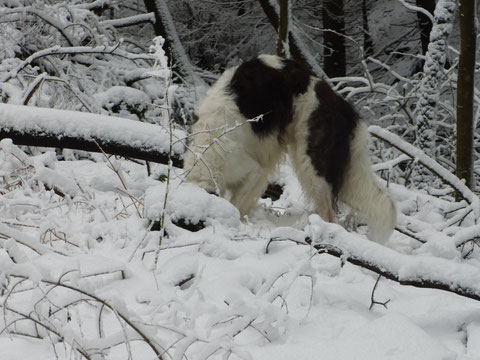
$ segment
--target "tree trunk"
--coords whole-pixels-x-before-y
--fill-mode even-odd
[[[154,29],[157,36],[162,36],[165,40],[164,50],[174,70],[184,79],[202,91],[205,86],[203,81],[195,72],[188,56],[181,42],[167,4],[165,0],[144,0],[145,5],[148,12],[153,12],[155,15]]]
[[[295,28],[291,28],[288,35],[288,41],[290,53],[293,58],[299,62],[304,64],[310,68],[317,76],[325,78],[326,76],[324,71],[317,63],[313,56],[309,53],[305,46],[305,45],[295,31]],[[278,31],[279,27],[279,10],[273,6],[270,0],[258,0],[261,6],[269,21],[275,30]]]
[[[416,108],[417,135],[415,145],[431,157],[435,157],[435,145],[436,131],[433,123],[436,121],[436,115],[440,84],[443,80],[443,71],[446,59],[447,47],[448,38],[451,32],[456,6],[455,1],[447,0],[439,0],[436,6],[434,17],[434,22],[430,36],[430,40],[423,70],[424,74],[420,84],[419,97]]]
[[[474,80],[475,55],[476,47],[476,34],[474,20],[475,14],[474,1],[470,0],[459,0],[460,20],[460,33],[461,39],[458,69],[457,102],[457,140],[456,145],[457,177],[465,180],[467,186],[472,188],[473,182],[472,172],[473,170],[473,102]]]
[[[328,77],[340,77],[346,75],[346,67],[345,34],[344,0],[324,0],[322,16],[324,33],[323,36],[325,49],[324,50],[324,70]]]
[[[363,45],[364,57],[367,57],[373,55],[373,42],[370,33],[368,21],[368,13],[367,0],[363,0],[362,3],[362,12],[363,32],[363,36],[364,40]]]
[[[417,10],[417,15],[418,25],[420,29],[420,35],[422,50],[422,54],[424,55],[427,53],[430,36],[430,33],[432,29],[432,23],[430,19],[424,14],[418,11]],[[416,6],[420,7],[424,9],[433,14],[435,10],[435,0],[416,0]]]
[[[288,44],[289,22],[289,6],[290,8],[289,0],[279,0],[280,10],[280,15],[278,32],[277,43],[277,55],[283,58],[289,58]]]
[[[422,55],[426,55],[428,48],[429,41],[432,28],[432,23],[430,19],[426,15],[422,13],[417,11],[417,18],[418,24],[420,31],[420,36],[422,51]],[[435,9],[435,0],[416,0],[416,6],[420,7],[426,10],[432,14]],[[418,64],[417,72],[422,70],[424,66],[425,60],[421,60]]]

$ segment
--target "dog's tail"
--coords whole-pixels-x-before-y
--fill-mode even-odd
[[[389,238],[393,231],[396,224],[396,205],[387,189],[379,182],[372,171],[367,149],[368,133],[366,126],[362,123],[358,123],[354,130],[350,145],[350,160],[341,189],[339,193],[339,199],[344,202],[358,212],[360,216],[364,217],[368,224],[369,229],[368,234],[369,239],[379,243],[385,243]]]

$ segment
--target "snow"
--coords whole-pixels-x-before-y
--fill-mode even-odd
[[[192,184],[186,183],[181,183],[172,187],[167,190],[166,182],[159,185],[149,188],[145,195],[145,209],[147,218],[154,220],[159,218],[164,209],[173,221],[184,219],[193,224],[197,224],[201,221],[208,225],[212,225],[219,223],[226,227],[238,227],[240,223],[240,216],[238,210],[226,200],[217,196],[209,194],[204,190]],[[166,209],[163,208],[166,190],[168,195]]]
[[[371,360],[369,359],[424,360],[428,359],[435,360],[451,360],[456,359],[455,354],[443,346],[405,316],[393,313],[365,323],[354,331],[336,339],[321,339],[304,345],[300,337],[308,334],[299,334],[287,345],[274,345],[272,350],[265,348],[258,348],[254,354],[254,359],[273,358],[281,360],[294,358],[309,359],[317,359],[320,353],[322,358],[327,360],[342,359]],[[410,334],[406,338],[404,334]]]
[[[378,126],[373,125],[368,128],[369,132],[385,140],[393,146],[404,152],[416,160],[418,160],[429,169],[439,175],[442,179],[460,192],[471,205],[473,210],[475,219],[480,219],[480,198],[473,193],[465,184],[464,182],[459,179],[449,171],[443,167],[436,161],[421,150],[403,140],[396,135]]]
[[[472,357],[474,356],[478,356],[479,353],[480,355],[480,321],[474,321],[468,325],[467,328],[467,354],[471,355]]]
[[[137,106],[141,110],[147,107],[151,100],[148,95],[144,92],[140,90],[134,88],[123,86],[113,86],[104,92],[97,93],[95,97],[96,101],[104,108],[111,110],[113,106],[117,105],[123,102],[124,103],[133,107]]]
[[[344,249],[350,256],[359,255],[399,274],[402,279],[421,277],[451,282],[455,286],[474,287],[480,284],[480,266],[477,256],[465,262],[454,244],[478,233],[478,225],[466,226],[448,235],[434,229],[444,201],[397,186],[391,189],[403,209],[415,198],[430,206],[430,215],[407,212],[406,218],[416,219],[421,229],[431,225],[425,244],[415,248],[400,234],[395,234],[387,249],[337,225],[326,223],[314,214],[304,219],[298,212],[306,203],[299,194],[298,185],[285,164],[279,171],[288,190],[279,201],[266,201],[247,219],[241,220],[236,209],[227,201],[182,181],[182,171],[173,169],[165,208],[166,181],[154,180],[167,171],[166,165],[155,165],[149,178],[143,165],[117,159],[114,172],[107,161],[82,160],[58,161],[52,150],[40,155],[28,155],[8,140],[2,140],[0,151],[0,169],[11,169],[2,175],[0,202],[0,280],[8,290],[0,299],[11,309],[4,312],[8,322],[23,317],[19,314],[31,311],[65,337],[65,342],[52,341],[60,359],[68,357],[70,344],[90,352],[103,352],[105,360],[127,357],[127,343],[134,358],[155,359],[154,352],[170,347],[171,358],[220,359],[229,354],[231,359],[323,359],[478,359],[480,302],[442,291],[403,286],[382,278],[375,292],[375,299],[380,302],[390,299],[387,308],[377,304],[369,311],[376,274],[325,254],[318,255],[304,240],[308,234],[315,244],[326,242]],[[52,358],[52,345],[49,340],[32,339],[14,334],[35,331],[30,321],[24,320],[10,326],[0,337],[1,352],[11,360],[23,359],[34,350],[37,358]],[[178,228],[171,222],[181,218],[205,222],[204,230],[192,232]],[[164,214],[167,232],[161,240],[159,231],[148,231],[149,221]],[[68,196],[62,197],[50,190],[52,186],[67,189]],[[106,302],[116,313],[104,308],[87,293]],[[297,210],[271,213],[280,204]],[[57,282],[85,293],[50,285]],[[440,242],[435,235],[444,234]],[[408,248],[410,254],[399,252]]]

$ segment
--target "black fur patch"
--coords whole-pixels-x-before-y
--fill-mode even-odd
[[[342,97],[334,92],[325,81],[319,80],[314,88],[320,105],[313,111],[308,121],[309,130],[307,152],[318,175],[324,177],[331,186],[335,202],[342,186],[346,171],[350,161],[350,143],[353,136],[353,132],[359,121],[359,116],[351,104]]]
[[[311,72],[293,60],[283,60],[284,66],[280,71],[267,65],[261,60],[257,58],[241,64],[235,72],[228,88],[235,97],[237,105],[242,115],[248,119],[252,119],[263,114],[263,119],[250,123],[255,134],[260,137],[269,135],[276,131],[280,141],[287,126],[292,120],[292,112],[293,97],[306,91],[308,87]]]

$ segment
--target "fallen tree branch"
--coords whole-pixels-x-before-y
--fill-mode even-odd
[[[0,104],[0,139],[11,138],[14,144],[45,147],[64,148],[95,152],[105,151],[105,153],[144,160],[158,163],[167,164],[169,159],[169,135],[167,130],[157,125],[108,116],[80,112],[5,104]],[[180,140],[174,143],[171,159],[174,166],[182,168],[183,164],[181,156],[185,150]],[[186,137],[184,133],[178,130],[173,133],[175,140]]]
[[[338,225],[324,222],[308,226],[303,239],[286,237],[282,239],[276,234],[275,238],[270,239],[266,248],[267,253],[271,251],[271,247],[274,242],[285,241],[293,242],[298,245],[312,246],[315,251],[319,253],[331,255],[353,264],[372,271],[402,285],[407,285],[422,288],[436,289],[451,292],[461,296],[480,301],[480,270],[476,267],[463,263],[456,263],[447,259],[419,256],[414,256],[402,254],[373,242],[362,239],[348,232]]]

